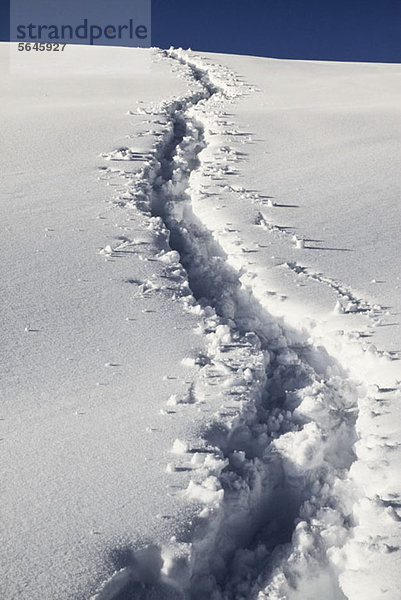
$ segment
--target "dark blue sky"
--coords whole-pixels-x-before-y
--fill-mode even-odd
[[[288,58],[388,62],[401,62],[401,0],[152,0],[152,44],[161,47],[177,46],[190,47],[197,50]],[[0,0],[0,28],[1,39],[7,39],[8,25],[8,0]]]

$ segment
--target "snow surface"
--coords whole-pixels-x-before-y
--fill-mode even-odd
[[[180,363],[204,344],[193,331],[198,319],[184,313],[168,290],[158,293],[145,283],[166,267],[154,258],[162,247],[142,216],[115,206],[118,185],[103,168],[139,170],[157,137],[148,133],[158,127],[136,108],[184,92],[184,85],[166,68],[156,64],[149,73],[137,73],[136,65],[147,61],[147,51],[97,48],[93,53],[97,77],[82,75],[45,79],[8,77],[2,89],[2,255],[1,434],[2,442],[1,537],[1,598],[77,598],[98,587],[119,563],[118,550],[129,542],[155,538],[166,541],[172,533],[171,516],[186,512],[174,497],[175,489],[164,468],[174,438],[189,436],[193,425],[178,415],[174,420],[159,411],[176,412],[165,405],[170,394],[184,394],[194,368]],[[135,146],[136,160],[129,162],[106,161],[100,154],[126,145]],[[68,53],[88,65],[88,50],[71,45]],[[104,56],[111,52],[120,73],[105,67]],[[188,474],[181,473],[180,481],[185,482]]]
[[[6,598],[95,598],[99,600],[143,598],[338,600],[396,598],[400,588],[400,486],[399,249],[399,66],[289,61],[153,50],[152,69],[140,68],[149,58],[146,50],[69,47],[70,61],[96,68],[96,78],[77,73],[45,79],[8,77],[3,95],[3,243],[7,249],[1,262],[3,291],[2,471],[2,595]],[[5,72],[6,46],[1,47]]]

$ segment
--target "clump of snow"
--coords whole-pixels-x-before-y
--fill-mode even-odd
[[[188,444],[189,443],[184,440],[182,440],[176,439],[173,444],[171,450],[172,453],[180,455],[185,454],[188,452],[189,448]]]

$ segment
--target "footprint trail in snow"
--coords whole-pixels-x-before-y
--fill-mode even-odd
[[[228,143],[234,137],[249,141],[251,135],[232,128],[226,111],[236,98],[253,91],[228,70],[182,50],[161,51],[158,58],[169,62],[190,85],[188,95],[153,108],[164,128],[152,155],[138,175],[127,181],[118,203],[140,210],[163,248],[155,259],[163,263],[169,290],[186,309],[199,316],[199,332],[207,340],[207,354],[191,359],[198,367],[197,376],[182,397],[171,397],[166,403],[166,415],[178,410],[206,411],[199,447],[192,447],[184,440],[175,440],[166,469],[174,479],[183,471],[191,471],[191,480],[181,500],[200,506],[189,532],[178,534],[169,547],[142,549],[94,596],[99,600],[138,598],[190,598],[196,600],[279,599],[358,598],[358,581],[365,576],[378,555],[391,558],[398,551],[379,535],[382,520],[393,527],[401,518],[397,510],[400,499],[385,482],[381,489],[377,468],[387,452],[378,432],[371,430],[370,412],[378,402],[386,402],[401,390],[385,390],[360,383],[326,346],[316,343],[306,330],[292,328],[269,312],[249,274],[249,259],[252,249],[240,243],[241,262],[238,258],[238,245],[224,242],[238,233],[228,225],[221,238],[200,215],[199,206],[217,184],[228,186],[230,176],[241,167],[242,154]],[[143,295],[165,289],[165,282],[149,281],[139,287]],[[123,147],[112,154],[112,160],[137,160],[135,152]],[[372,585],[368,599],[380,598],[380,576]],[[371,470],[371,490],[367,491],[365,474]],[[396,585],[395,580],[387,585],[390,599]],[[124,241],[116,251],[129,250],[129,241]],[[374,513],[378,526],[368,525]]]

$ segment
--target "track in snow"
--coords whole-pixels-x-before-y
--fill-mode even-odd
[[[194,213],[191,203],[191,176],[202,168],[201,152],[206,146],[204,130],[208,123],[208,111],[218,112],[231,99],[227,89],[215,83],[216,71],[200,67],[178,52],[170,51],[164,57],[178,62],[195,84],[195,92],[162,107],[162,113],[168,125],[167,132],[157,147],[154,160],[144,169],[133,191],[133,204],[150,214],[168,240],[171,264],[166,267],[167,274],[179,268],[183,274],[182,295],[188,309],[199,310],[202,333],[208,336],[208,355],[204,357],[192,389],[192,402],[208,402],[219,411],[204,433],[208,454],[199,457],[195,451],[182,451],[182,460],[192,460],[195,475],[186,493],[187,498],[205,505],[191,539],[178,540],[177,544],[191,543],[188,561],[173,560],[165,584],[171,597],[200,600],[253,598],[264,589],[262,598],[283,597],[291,589],[316,590],[316,598],[345,598],[340,588],[336,546],[342,546],[350,534],[354,491],[346,476],[355,457],[352,449],[356,439],[355,423],[357,417],[358,391],[337,362],[322,348],[309,345],[300,332],[286,330],[261,306],[249,288],[243,286],[240,273],[232,267],[222,248]],[[137,598],[161,598],[153,584],[134,574],[137,560],[134,554],[131,565],[125,566],[98,596],[98,600]]]

